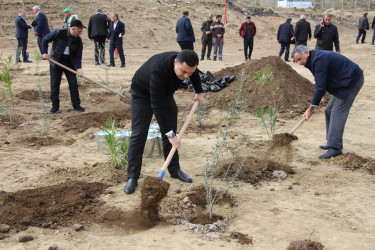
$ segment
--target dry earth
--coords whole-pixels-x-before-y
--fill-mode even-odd
[[[81,81],[80,94],[85,113],[77,113],[71,109],[66,79],[61,84],[61,114],[49,116],[51,129],[47,143],[43,138],[43,124],[40,114],[39,94],[36,85],[40,80],[49,109],[49,74],[47,61],[39,63],[40,73],[36,75],[36,63],[20,65],[12,70],[15,95],[15,122],[12,126],[2,119],[0,126],[0,191],[0,206],[14,205],[13,209],[3,210],[0,223],[12,226],[8,232],[2,225],[0,246],[5,249],[46,249],[54,244],[60,249],[181,249],[286,249],[291,242],[308,239],[323,244],[326,249],[375,249],[375,181],[372,162],[365,162],[357,157],[375,158],[374,127],[375,47],[369,44],[370,33],[364,45],[354,43],[357,32],[356,23],[362,12],[339,11],[331,10],[338,17],[332,21],[338,26],[342,53],[361,66],[365,74],[365,83],[352,108],[344,135],[344,156],[329,160],[318,160],[318,155],[322,153],[317,147],[325,142],[324,108],[317,109],[312,118],[296,131],[298,138],[287,147],[273,147],[267,140],[267,135],[251,112],[244,110],[231,127],[231,142],[242,139],[241,156],[254,163],[259,181],[238,180],[229,192],[234,201],[234,206],[224,202],[215,207],[214,213],[226,219],[218,226],[225,234],[216,239],[213,234],[194,233],[190,224],[180,220],[189,220],[206,211],[194,203],[191,195],[192,189],[203,184],[204,163],[212,161],[211,148],[216,144],[220,129],[226,124],[223,109],[215,108],[205,122],[202,130],[194,119],[183,139],[183,145],[179,151],[182,168],[194,178],[193,184],[185,184],[165,176],[164,180],[171,184],[167,197],[160,204],[161,222],[151,228],[138,225],[136,216],[141,204],[140,186],[132,196],[125,195],[123,189],[126,179],[126,172],[111,167],[106,156],[99,154],[93,133],[100,130],[109,116],[113,116],[121,129],[130,130],[130,106],[109,92],[85,80]],[[150,56],[163,51],[180,49],[175,41],[174,27],[183,10],[189,10],[197,39],[195,50],[200,51],[200,25],[208,13],[222,13],[222,7],[200,1],[167,1],[161,0],[161,4],[153,0],[107,1],[104,7],[97,1],[80,0],[63,3],[59,1],[37,1],[54,29],[61,26],[62,10],[68,6],[85,24],[98,7],[103,7],[105,13],[118,12],[126,25],[125,46],[126,68],[111,68],[108,72],[108,86],[120,92],[129,89],[131,77],[139,66]],[[242,66],[243,60],[242,40],[238,36],[238,30],[246,15],[229,9],[223,62],[202,61],[199,66],[202,71],[229,72],[235,67],[248,69],[261,58],[277,55],[279,48],[275,38],[278,25],[291,15],[295,24],[301,11],[274,9],[278,16],[253,16],[257,31],[252,62]],[[31,8],[35,3],[3,0],[0,5],[2,23],[0,29],[0,52],[4,56],[14,54],[16,44],[13,21],[20,6],[27,9],[27,23],[33,20]],[[93,64],[93,46],[85,30],[82,36],[84,44],[83,70],[85,75],[97,80],[106,79],[105,68]],[[44,206],[57,198],[67,198],[61,202],[73,202],[74,208],[56,212],[60,220],[37,217],[37,213],[45,213]],[[303,108],[280,114],[277,133],[287,132],[300,120]],[[192,105],[192,94],[187,91],[177,91],[175,96],[179,107],[179,123],[181,127]],[[272,179],[269,173],[258,171],[270,169],[266,163],[272,161],[293,168],[293,174],[284,179]],[[163,163],[163,158],[144,158],[140,185],[146,175],[156,176]],[[295,71],[313,83],[313,78],[308,70],[294,63],[287,63]],[[313,28],[324,11],[304,10]],[[32,54],[37,49],[36,40],[30,33],[28,51]],[[17,217],[11,217],[22,206],[31,206]],[[19,242],[19,237],[32,235],[33,241]],[[77,231],[72,227],[76,223],[84,224],[85,230]],[[221,92],[209,94],[220,100]],[[4,90],[1,86],[0,99],[5,99]],[[316,43],[313,38],[308,45],[312,49]],[[222,158],[226,161],[230,158],[227,151]],[[16,203],[34,198],[34,202]],[[15,227],[16,219],[23,226]],[[368,17],[373,18],[375,12],[371,11]],[[299,84],[291,79],[291,86]],[[95,192],[89,193],[93,184]],[[246,235],[253,240],[246,242]],[[245,72],[250,78],[253,72]],[[249,164],[248,171],[254,171]],[[217,185],[224,185],[218,179]],[[99,187],[108,187],[103,191]],[[4,216],[6,210],[10,216]]]

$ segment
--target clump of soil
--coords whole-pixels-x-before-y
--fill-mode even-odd
[[[25,144],[29,146],[43,146],[60,145],[64,143],[64,142],[62,139],[50,137],[46,138],[47,137],[25,136],[27,137],[21,137],[20,139],[22,144]],[[73,143],[72,141],[71,145]]]
[[[339,165],[346,169],[354,170],[363,169],[367,170],[371,175],[375,174],[375,160],[370,158],[365,158],[351,152],[349,152],[341,155],[333,159],[339,164]]]
[[[73,182],[68,182],[56,185],[43,187],[33,189],[28,189],[15,192],[10,192],[0,191],[0,219],[1,223],[6,224],[20,230],[25,230],[29,226],[44,227],[48,227],[52,225],[59,225],[64,226],[83,221],[96,222],[95,208],[102,203],[96,198],[105,191],[106,185],[99,183]]]
[[[210,219],[208,214],[199,214],[199,215],[192,219],[190,222],[194,224],[200,224],[202,225],[211,224],[219,220],[222,220],[223,218],[222,216],[213,214],[211,219]]]
[[[228,75],[237,75],[236,80],[223,90],[210,94],[211,102],[216,108],[228,110],[228,104],[235,99],[238,93],[241,83],[239,79],[243,69],[247,77],[243,85],[244,90],[243,97],[246,101],[246,105],[245,109],[247,112],[254,113],[258,107],[262,106],[266,109],[274,106],[274,100],[277,112],[291,112],[296,115],[302,113],[309,104],[312,98],[314,90],[314,85],[308,80],[300,75],[289,65],[280,58],[276,56],[271,56],[249,61],[237,66],[223,69],[214,74],[216,78]],[[254,79],[253,72],[264,72],[270,69],[274,75],[275,87],[269,84],[259,85]]]
[[[307,240],[304,240],[292,241],[288,247],[287,246],[287,250],[323,250],[324,246],[324,245],[318,242],[313,241],[309,240],[305,239]]]
[[[298,137],[292,134],[288,133],[282,133],[280,134],[275,134],[273,138],[271,143],[271,147],[280,147],[289,145],[292,141],[297,140],[298,140]]]
[[[233,230],[230,234],[230,238],[235,239],[237,239],[238,243],[240,243],[242,245],[253,244],[253,241],[251,237],[250,237],[246,234],[234,231]]]
[[[189,191],[187,195],[192,203],[199,207],[204,208],[205,208],[207,204],[206,195],[206,190],[203,184],[193,188]],[[216,204],[220,204],[222,205],[227,204],[231,207],[235,206],[234,198],[229,194],[227,193],[223,193],[218,199],[216,203]],[[212,190],[212,195],[215,196],[217,192],[216,190]]]
[[[142,220],[145,225],[149,225],[151,226],[155,224],[159,219],[159,205],[161,201],[167,194],[170,185],[168,182],[158,179],[160,178],[147,176],[143,182],[141,189],[141,210]]]
[[[263,180],[268,180],[273,178],[272,173],[276,170],[281,170],[289,174],[293,174],[296,172],[288,165],[280,164],[276,162],[267,160],[262,161],[253,157],[246,157],[244,158],[230,159],[226,159],[220,162],[220,167],[217,173],[217,177],[223,177],[227,173],[228,176],[233,176],[233,174],[237,172],[243,161],[243,165],[242,169],[238,175],[238,179],[254,185],[258,183]]]

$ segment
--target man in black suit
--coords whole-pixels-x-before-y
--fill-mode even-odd
[[[33,12],[36,16],[36,18],[33,22],[32,24],[34,27],[34,32],[36,37],[37,35],[38,39],[39,40],[37,40],[41,55],[42,53],[42,41],[43,37],[50,33],[50,29],[49,29],[47,17],[40,11],[40,7],[36,5],[36,6],[33,7]]]
[[[26,51],[27,51],[28,31],[28,29],[31,29],[31,26],[26,24],[26,22],[24,18],[26,13],[24,9],[19,9],[18,15],[15,19],[16,31],[16,35],[15,35],[18,41],[17,50],[17,57],[15,58],[19,58],[19,54],[22,49],[22,52],[23,62],[27,63],[31,63],[33,61],[28,60]]]
[[[105,44],[108,33],[108,29],[110,21],[110,19],[104,14],[102,14],[102,9],[98,9],[96,14],[91,16],[89,20],[88,29],[88,36],[90,40],[94,40],[95,46],[94,57],[95,55],[95,65],[105,64]],[[100,58],[100,63],[99,61],[99,56]]]
[[[312,33],[311,32],[311,27],[310,23],[306,21],[306,17],[303,13],[300,17],[300,20],[296,23],[295,30],[295,44],[296,46],[300,45],[304,45],[307,46],[307,40],[311,40]]]
[[[295,39],[294,34],[293,25],[291,24],[292,20],[291,18],[287,18],[286,22],[280,25],[278,31],[277,35],[277,39],[281,46],[279,53],[279,57],[281,57],[283,54],[285,49],[285,55],[284,57],[286,62],[289,62],[289,51],[291,42]]]
[[[111,22],[109,27],[109,31],[106,42],[110,41],[109,53],[110,55],[110,62],[107,66],[111,67],[115,67],[114,56],[114,52],[115,48],[117,49],[121,60],[121,67],[125,67],[125,58],[123,50],[123,42],[122,37],[124,36],[125,32],[125,24],[119,20],[118,16],[119,15],[114,13],[111,17],[112,22]]]

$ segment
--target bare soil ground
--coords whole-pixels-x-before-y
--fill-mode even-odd
[[[364,13],[330,10],[334,15],[333,23],[338,26],[342,53],[361,66],[365,74],[365,83],[352,108],[344,135],[344,154],[331,160],[319,160],[318,156],[323,152],[317,147],[325,142],[324,107],[317,109],[311,119],[294,133],[299,138],[284,143],[268,141],[268,136],[254,116],[257,106],[270,107],[274,95],[279,113],[276,133],[287,133],[300,119],[312,96],[313,89],[313,77],[307,69],[294,63],[286,63],[277,56],[279,48],[276,38],[277,26],[291,15],[294,25],[302,11],[306,14],[313,30],[324,10],[291,10],[273,9],[277,15],[251,17],[258,28],[251,62],[244,62],[242,41],[237,32],[247,14],[228,9],[223,62],[202,61],[199,66],[200,70],[213,72],[216,77],[235,74],[237,79],[221,92],[205,94],[207,102],[215,106],[201,129],[194,117],[185,135],[179,152],[181,166],[195,181],[191,184],[182,183],[166,175],[163,180],[170,184],[168,193],[161,201],[155,215],[157,224],[143,223],[141,211],[142,197],[141,188],[146,176],[156,177],[163,163],[162,157],[144,158],[139,186],[133,195],[124,195],[123,188],[126,182],[126,170],[118,170],[111,166],[106,156],[99,153],[93,133],[101,129],[111,115],[120,129],[131,130],[130,109],[128,102],[86,80],[80,80],[80,94],[85,113],[72,111],[67,81],[64,77],[61,86],[61,114],[48,116],[50,127],[48,141],[44,136],[40,97],[36,83],[41,82],[43,97],[49,110],[49,64],[43,60],[36,75],[36,62],[12,68],[14,91],[15,124],[9,124],[6,118],[0,120],[0,230],[1,246],[8,249],[46,249],[54,244],[61,249],[192,249],[218,249],[299,249],[306,247],[333,249],[375,249],[375,211],[375,181],[374,104],[375,70],[373,66],[375,49],[369,42],[372,32],[368,32],[367,44],[355,44],[357,19]],[[95,1],[41,1],[21,3],[13,0],[5,0],[0,3],[3,22],[0,26],[0,52],[3,56],[14,55],[16,46],[14,19],[19,8],[24,7],[27,11],[27,24],[34,19],[30,8],[36,3],[40,5],[53,29],[62,26],[62,10],[69,6],[87,26],[89,17],[99,8],[104,8],[105,13],[117,12],[126,25],[124,43],[126,58],[126,68],[115,67],[106,71],[104,66],[94,66],[93,43],[88,39],[86,29],[82,36],[84,44],[83,71],[86,76],[99,81],[108,79],[108,86],[121,93],[129,90],[131,78],[144,61],[152,55],[160,52],[180,49],[175,40],[175,23],[184,10],[189,10],[196,37],[195,50],[200,53],[200,25],[209,13],[223,13],[223,7],[201,1],[167,1],[161,0],[107,1],[105,6]],[[241,141],[240,160],[232,161],[230,153],[226,151],[221,157],[220,166],[231,164],[236,170],[244,158],[246,165],[234,185],[214,208],[215,220],[207,222],[203,173],[205,164],[213,161],[212,150],[226,122],[227,103],[239,92],[240,74],[243,70],[247,78],[245,82],[245,108],[232,124],[229,140],[233,142]],[[181,128],[192,105],[193,94],[186,90],[178,90],[175,95],[179,110],[179,128]],[[274,88],[256,85],[252,73],[269,70],[273,72],[277,84]],[[31,56],[37,48],[36,39],[30,32],[28,50]],[[273,178],[273,170],[282,170],[289,175],[285,178]],[[226,184],[218,177],[214,184],[218,188]],[[1,85],[0,100],[6,99],[4,89]],[[82,224],[85,228],[79,232],[74,224]],[[315,45],[315,38],[307,44],[312,50]],[[369,11],[370,20],[375,13]]]

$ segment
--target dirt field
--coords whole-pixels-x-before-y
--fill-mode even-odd
[[[166,175],[163,179],[170,184],[167,196],[161,201],[156,225],[144,225],[141,220],[141,187],[147,175],[156,177],[163,164],[163,158],[144,158],[141,177],[135,194],[125,195],[123,189],[126,182],[126,170],[118,170],[111,166],[106,156],[99,153],[93,133],[101,129],[111,115],[121,129],[131,130],[130,106],[116,95],[85,80],[81,80],[79,88],[82,106],[87,109],[84,114],[72,110],[67,81],[63,77],[60,96],[60,114],[50,115],[49,139],[45,140],[37,82],[41,82],[46,105],[50,110],[49,65],[43,60],[36,75],[36,62],[12,68],[15,97],[15,123],[10,125],[4,117],[0,122],[0,245],[3,249],[46,249],[57,246],[64,249],[285,249],[294,241],[311,239],[318,250],[321,243],[327,249],[374,249],[375,243],[375,163],[374,122],[375,48],[370,42],[372,31],[368,32],[365,44],[355,44],[358,18],[364,13],[329,10],[337,17],[332,22],[338,26],[342,53],[358,64],[365,72],[365,83],[352,108],[344,133],[344,155],[330,160],[319,160],[318,156],[323,152],[317,147],[325,143],[324,107],[316,109],[311,119],[303,124],[294,134],[299,138],[286,146],[269,142],[266,132],[259,124],[254,111],[259,105],[270,106],[274,90],[280,113],[276,133],[287,133],[301,118],[311,99],[313,90],[313,77],[307,69],[292,62],[286,63],[277,57],[279,46],[275,39],[278,25],[291,15],[294,25],[302,11],[274,9],[276,15],[251,17],[257,27],[252,61],[244,63],[242,40],[237,31],[247,15],[229,8],[227,18],[223,62],[201,61],[199,67],[203,72],[210,71],[217,77],[235,74],[237,78],[230,86],[220,92],[205,94],[207,102],[215,107],[200,129],[195,116],[184,137],[179,151],[181,168],[193,178],[193,184],[185,184]],[[175,40],[175,25],[183,10],[189,10],[196,37],[195,50],[200,54],[200,25],[209,13],[223,13],[223,7],[198,2],[141,0],[127,1],[109,0],[103,13],[117,12],[126,26],[124,41],[126,68],[117,67],[107,70],[94,64],[93,43],[88,39],[86,29],[82,36],[84,44],[83,71],[85,75],[98,81],[108,79],[109,87],[119,92],[129,89],[132,76],[145,60],[156,53],[180,49]],[[238,91],[242,69],[248,77],[244,87],[245,107],[230,129],[230,142],[242,140],[240,153],[246,163],[239,179],[214,209],[217,223],[204,226],[194,223],[203,223],[201,216],[206,213],[203,175],[206,162],[212,162],[212,148],[226,123],[225,117],[226,105]],[[15,53],[16,46],[14,20],[20,6],[27,9],[27,24],[34,19],[31,8],[35,3],[27,2],[25,6],[14,0],[5,0],[0,3],[3,22],[0,26],[0,52],[4,57]],[[62,10],[68,6],[87,25],[89,18],[100,5],[95,1],[70,1],[66,6],[59,1],[36,1],[47,16],[51,27],[56,28],[62,26]],[[192,93],[186,90],[178,90],[175,95],[179,110],[179,130],[192,107]],[[254,71],[264,71],[271,68],[277,83],[274,89],[256,89],[252,75]],[[324,11],[304,10],[313,29]],[[36,38],[29,32],[28,51],[32,57],[37,47]],[[288,173],[287,178],[272,178],[273,170],[282,170]],[[223,166],[231,161],[229,152],[225,152],[221,158]],[[0,100],[6,99],[3,86],[0,86]],[[370,10],[368,17],[371,21],[375,12]],[[315,38],[307,46],[314,49]],[[216,185],[220,186],[225,183],[217,178]],[[236,161],[233,166],[238,167],[241,161]]]

